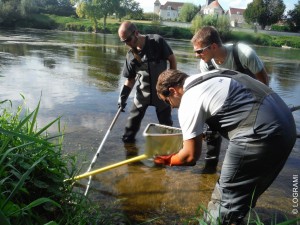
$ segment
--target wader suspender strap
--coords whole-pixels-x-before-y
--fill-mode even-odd
[[[209,72],[210,71],[215,69],[215,67],[212,62],[211,60],[207,63],[208,67]]]
[[[185,92],[191,88],[209,79],[216,77],[225,77],[234,78],[232,77],[236,75],[239,73],[231,70],[221,70],[220,72],[216,72],[207,74],[204,75],[199,77],[191,82],[186,86],[184,90]]]
[[[237,71],[242,72],[240,73],[245,73],[246,70],[245,69],[242,65],[239,58],[238,53],[238,43],[234,43],[233,46],[233,55],[234,61],[237,67]],[[216,69],[211,60],[207,63],[208,65],[208,69],[211,70]]]
[[[232,79],[234,79],[243,84],[247,84],[248,89],[252,92],[256,100],[256,102],[254,103],[249,115],[242,121],[239,123],[238,128],[228,132],[228,137],[231,139],[234,135],[236,131],[240,132],[244,130],[249,130],[249,127],[252,128],[256,120],[258,110],[265,97],[272,93],[273,93],[273,91],[265,85],[261,84],[261,85],[254,82],[253,81],[251,77],[240,74],[234,71],[228,70],[224,70],[224,71],[207,74],[200,77],[194,80],[186,86],[185,91],[185,92],[189,90],[191,88],[209,79],[216,77],[228,77]]]
[[[240,123],[238,126],[238,129],[235,129],[229,132],[228,131],[228,136],[230,139],[234,137],[235,133],[238,131],[239,133],[245,131],[247,131],[253,127],[256,121],[258,111],[260,106],[265,98],[269,95],[273,93],[273,91],[265,85],[261,84],[262,85],[258,85],[255,81],[255,83],[251,82],[252,78],[249,76],[241,76],[236,80],[244,84],[247,84],[248,89],[250,89],[253,94],[254,98],[255,96],[256,101],[253,105],[253,106],[248,116],[242,121]]]
[[[148,71],[149,75],[150,91],[150,104],[152,104],[152,98],[153,92],[151,82],[152,84],[152,78],[151,74],[152,74],[150,63],[151,62],[155,62],[158,64],[160,61],[161,60],[157,57],[155,56],[158,56],[157,53],[162,50],[162,44],[160,40],[157,44],[157,40],[155,39],[153,34],[149,34],[146,38],[146,41],[148,41],[148,49],[146,49],[147,63]]]
[[[235,63],[237,67],[236,71],[240,71],[239,72],[247,74],[252,77],[255,78],[254,74],[247,68],[244,68],[241,63],[239,58],[238,51],[238,42],[233,44],[233,53],[234,63]],[[209,72],[210,71],[216,69],[211,60],[207,63],[208,67]]]

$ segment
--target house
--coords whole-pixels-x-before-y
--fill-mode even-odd
[[[162,6],[159,0],[155,0],[154,5],[154,13],[158,15],[163,20],[171,20],[173,21],[178,19],[180,12],[180,10],[184,4],[184,2],[170,2],[168,1],[163,5]],[[206,0],[206,4],[202,6],[200,11],[200,15],[223,15],[225,12],[221,5],[219,4],[218,0]]]
[[[241,27],[245,22],[243,14],[245,10],[246,9],[232,8],[230,7],[228,11],[227,10],[226,15],[228,15],[230,20],[230,23],[232,27]]]
[[[154,13],[155,13],[163,20],[172,20],[172,21],[176,20],[179,16],[179,14],[180,10],[184,3],[182,2],[170,2],[168,1],[163,5],[162,6],[159,0],[156,0],[154,3]]]
[[[214,0],[216,1],[206,1],[206,5],[202,6],[200,12],[201,15],[223,15],[225,12],[221,5],[219,4],[218,0]]]

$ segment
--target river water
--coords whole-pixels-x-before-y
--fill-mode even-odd
[[[22,29],[24,30],[0,30],[0,79],[1,85],[0,100],[8,99],[12,101],[15,106],[23,102],[21,95],[25,96],[25,107],[33,110],[41,99],[41,103],[37,126],[42,127],[59,116],[65,128],[64,149],[66,153],[76,154],[78,158],[78,168],[85,172],[109,127],[117,111],[117,102],[119,93],[125,79],[120,75],[127,47],[120,43],[116,35],[34,30]],[[215,183],[220,172],[221,162],[217,174],[202,174],[203,155],[195,167],[156,168],[150,159],[122,166],[94,176],[89,193],[93,200],[104,206],[117,203],[116,208],[127,215],[132,224],[136,224],[154,219],[150,224],[181,224],[196,216],[199,207],[206,207]],[[300,49],[287,49],[252,46],[264,62],[270,76],[270,86],[285,100],[288,105],[300,105],[299,95],[300,91]],[[275,215],[297,216],[295,209],[299,211],[298,198],[293,197],[293,187],[297,186],[295,178],[299,176],[300,160],[300,143],[298,139],[287,163],[279,176],[268,190],[260,198],[255,209],[259,216],[267,220]],[[133,95],[131,95],[125,112],[120,114],[101,151],[93,169],[109,165],[143,153],[145,148],[145,138],[142,134],[148,123],[157,123],[154,109],[150,107],[147,112],[138,135],[136,146],[124,146],[121,139],[131,103]],[[198,61],[194,56],[190,42],[181,40],[167,40],[176,54],[179,69],[189,74],[194,74],[198,72],[197,66]],[[297,125],[297,130],[300,134],[300,111],[293,112]],[[173,110],[174,126],[178,127],[177,111]],[[81,179],[79,185],[84,192],[87,179]],[[223,158],[227,143],[223,143],[223,152],[220,158]],[[53,133],[57,132],[57,127],[53,126],[49,131]]]

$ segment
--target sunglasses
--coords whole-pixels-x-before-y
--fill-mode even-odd
[[[209,45],[205,47],[200,49],[194,50],[194,52],[198,54],[202,54],[205,50],[211,46],[212,45]]]
[[[127,38],[122,40],[121,38],[121,42],[126,43],[130,42],[131,41],[133,37],[132,37],[135,31],[136,30],[132,31],[132,32]]]

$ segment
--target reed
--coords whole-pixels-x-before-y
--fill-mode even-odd
[[[18,106],[13,113],[12,101],[0,101],[0,217],[1,225],[5,225],[20,224],[24,225],[43,224],[100,224],[101,221],[105,224],[114,224],[116,220],[123,220],[122,215],[115,213],[113,214],[111,209],[101,209],[101,207],[94,204],[77,189],[69,182],[63,182],[64,179],[71,177],[78,173],[80,169],[77,163],[76,157],[62,154],[62,144],[64,135],[61,126],[59,117],[42,128],[38,128],[37,124],[37,120],[40,104],[31,112],[24,110],[24,105]],[[58,135],[50,136],[46,129],[54,125],[58,125]]]

